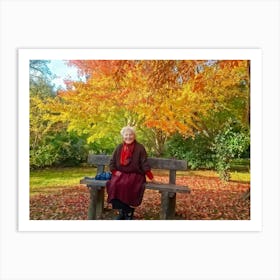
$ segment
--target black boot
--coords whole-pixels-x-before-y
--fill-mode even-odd
[[[133,220],[134,208],[130,208],[132,209],[125,211],[125,220]]]
[[[115,217],[115,220],[124,220],[125,218],[125,213],[123,209],[120,209],[118,210],[119,212],[118,216]]]

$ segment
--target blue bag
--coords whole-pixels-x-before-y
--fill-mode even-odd
[[[110,172],[104,172],[100,173],[95,176],[95,180],[110,180],[112,176],[112,173]]]

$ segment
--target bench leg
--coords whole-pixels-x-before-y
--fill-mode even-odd
[[[94,220],[99,219],[101,218],[104,211],[104,188],[99,189],[93,188],[89,188],[90,194],[90,199],[88,211],[88,220]]]
[[[94,220],[96,219],[96,215],[97,211],[96,210],[97,194],[97,190],[90,187],[89,188],[90,196],[90,200],[88,210],[88,220]]]
[[[104,212],[104,188],[100,188],[102,189],[98,190],[97,194],[96,209],[96,213],[97,219],[103,218],[102,217],[102,216]]]
[[[161,204],[160,219],[163,220],[170,219],[174,219],[175,215],[176,199],[176,193],[162,192],[161,193]]]

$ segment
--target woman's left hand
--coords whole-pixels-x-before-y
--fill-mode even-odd
[[[162,183],[158,181],[153,178],[150,182],[151,183],[156,184],[160,184]]]

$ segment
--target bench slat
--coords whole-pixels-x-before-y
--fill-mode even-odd
[[[88,162],[89,164],[98,165],[108,165],[112,156],[110,155],[99,155],[89,154],[88,157]]]
[[[82,179],[81,181],[80,179],[80,184],[85,184],[91,186],[96,186],[105,187],[106,185],[107,180],[106,182],[106,180],[102,180],[88,179]]]
[[[190,189],[186,186],[177,185],[171,184],[161,184],[147,183],[146,185],[146,189],[156,190],[168,192],[188,193],[190,193]]]
[[[146,183],[146,189],[156,190],[168,192],[188,193],[190,193],[190,189],[186,186],[182,186],[173,184],[162,184]],[[82,184],[84,184],[95,187],[105,187],[107,181],[105,180],[86,179],[85,179],[83,179],[79,182]]]
[[[162,158],[154,158],[150,157],[149,156],[148,161],[152,169],[157,169],[176,170],[180,170],[182,171],[187,170],[187,162],[183,160],[179,160]]]
[[[180,170],[182,171],[187,170],[187,162],[183,160],[168,159],[162,158],[154,158],[150,157],[149,156],[148,161],[152,169],[159,169],[176,170]],[[112,156],[110,155],[99,155],[89,154],[88,158],[88,162],[89,164],[98,165],[109,165],[110,160]]]

